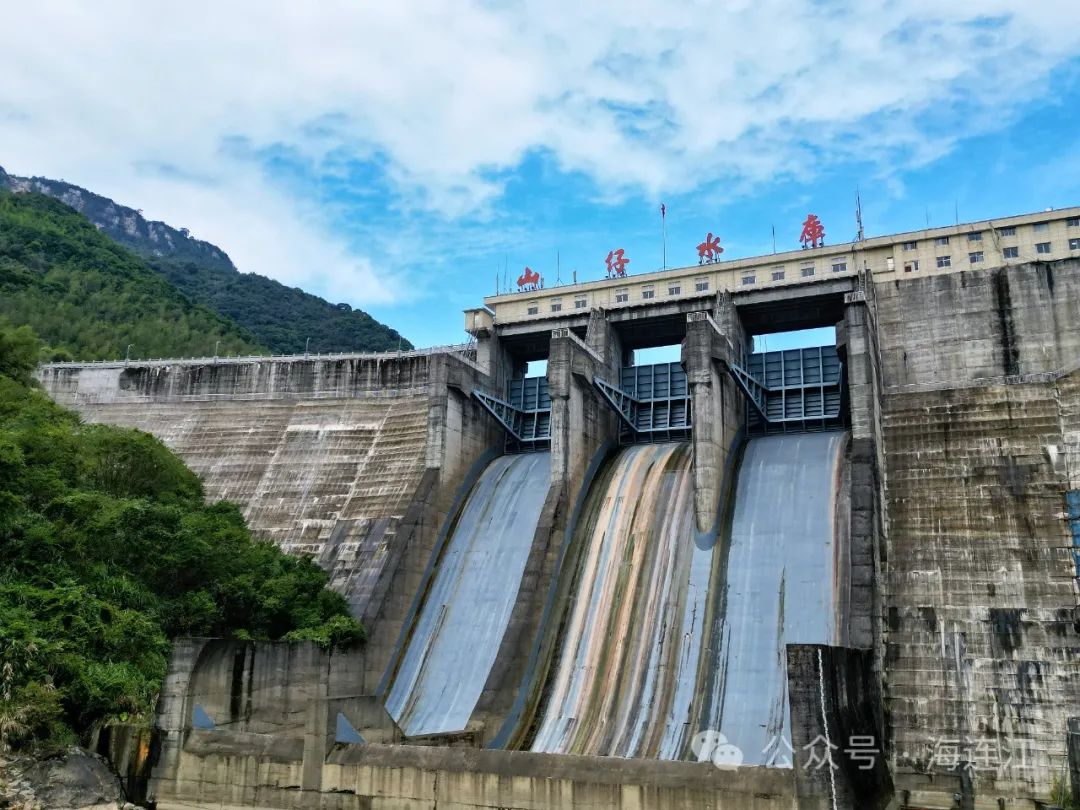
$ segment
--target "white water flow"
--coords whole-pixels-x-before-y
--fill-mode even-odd
[[[386,708],[404,732],[410,736],[464,731],[479,699],[505,633],[516,598],[550,480],[550,454],[545,452],[498,457],[485,469],[463,505],[388,696]]]
[[[688,444],[638,445],[622,449],[592,486],[573,540],[580,548],[560,637],[530,745],[533,751],[669,759],[692,758],[691,740],[698,731],[718,730],[742,750],[746,764],[785,765],[777,754],[788,734],[786,643],[839,643],[844,600],[839,595],[845,584],[846,526],[837,526],[845,432],[758,437],[748,441],[738,473],[730,531],[721,531],[721,539],[697,533],[694,521],[692,455]]]
[[[684,748],[693,713],[695,675],[701,651],[713,548],[697,546],[693,511],[692,457],[688,443],[631,446],[622,450],[592,487],[574,542],[583,543],[557,664],[532,746],[534,751],[676,759]]]
[[[842,431],[754,438],[747,444],[738,477],[727,564],[725,605],[721,615],[719,652],[701,719],[702,728],[717,729],[742,752],[744,763],[789,767],[794,759],[791,749],[785,645],[789,643],[842,644],[847,562],[846,525],[838,525],[837,516],[846,513],[837,503],[846,496],[841,473],[847,435]]]

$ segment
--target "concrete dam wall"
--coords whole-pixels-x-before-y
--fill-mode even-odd
[[[1044,802],[1066,769],[1066,720],[1080,714],[1080,609],[1067,493],[1080,490],[1080,261],[1062,261],[876,281],[870,274],[581,313],[571,311],[537,325],[494,322],[477,329],[476,357],[443,352],[402,357],[46,366],[40,376],[48,393],[94,420],[141,427],[163,438],[205,478],[208,496],[236,499],[259,535],[321,560],[371,631],[367,649],[300,666],[279,646],[249,659],[271,695],[297,689],[291,727],[268,725],[241,734],[192,727],[193,671],[200,695],[229,692],[237,677],[227,658],[177,651],[161,722],[167,741],[155,777],[161,808],[199,802],[287,808],[302,799],[326,807],[876,807],[893,795],[910,808],[997,807],[997,801]],[[745,361],[750,335],[773,325],[836,325],[846,431],[746,437],[749,397],[730,370]],[[658,339],[681,340],[692,426],[686,444],[618,444],[631,419],[598,391],[597,380],[616,383],[630,350]],[[526,474],[532,499],[521,537],[505,503],[519,488],[481,483],[506,444],[505,430],[470,395],[476,389],[498,398],[528,360],[549,357],[550,468]],[[747,762],[782,765],[776,735],[797,749],[822,736],[845,748],[839,734],[871,737],[880,756],[869,778],[845,758],[831,778],[796,767],[721,771],[687,753],[687,739],[704,730],[735,739]],[[498,544],[481,530],[485,511],[514,529]],[[490,582],[483,574],[497,557],[506,581]],[[504,475],[528,455],[496,461]]]
[[[408,538],[419,522],[439,521],[460,476],[486,449],[492,428],[467,397],[478,373],[468,358],[454,353],[429,354],[417,352],[398,357],[289,358],[43,366],[39,376],[44,387],[59,403],[76,408],[87,420],[138,428],[155,435],[181,456],[203,481],[208,499],[229,499],[239,504],[256,537],[273,541],[288,552],[311,555],[330,573],[332,586],[347,597],[355,614],[371,621],[377,613]],[[448,475],[447,492],[438,491]],[[434,512],[424,512],[441,499]]]

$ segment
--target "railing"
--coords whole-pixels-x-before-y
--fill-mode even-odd
[[[305,353],[301,354],[182,357],[148,359],[69,361],[42,363],[40,369],[55,369],[89,367],[166,366],[172,365],[243,364],[273,361],[293,362],[311,360],[390,360],[429,356],[437,354],[454,354],[475,366],[475,343],[469,342],[402,351],[377,352]]]

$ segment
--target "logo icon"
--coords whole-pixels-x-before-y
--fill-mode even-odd
[[[709,729],[696,733],[691,741],[691,749],[700,762],[710,761],[718,768],[724,770],[734,770],[743,764],[744,757],[742,750],[732,743],[719,731],[713,729]]]

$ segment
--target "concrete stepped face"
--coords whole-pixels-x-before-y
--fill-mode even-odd
[[[1072,632],[1075,574],[1063,514],[1063,490],[1077,487],[1075,463],[1078,431],[1078,372],[1053,382],[989,386],[888,394],[884,408],[890,537],[886,615],[887,634],[888,707],[899,769],[919,770],[933,754],[927,740],[960,741],[994,759],[981,778],[993,780],[1002,796],[1035,791],[1036,775],[1057,766],[1064,719],[1055,708],[1075,700],[1075,637]]]
[[[140,429],[157,436],[202,478],[208,500],[231,500],[240,506],[255,536],[273,542],[288,552],[313,556],[330,573],[332,586],[347,597],[356,615],[364,615],[390,555],[398,527],[418,489],[428,455],[428,423],[431,404],[426,385],[427,367],[414,360],[400,362],[279,360],[229,366],[193,365],[64,369],[43,375],[45,387],[59,402],[75,407],[86,420]]]
[[[202,478],[209,500],[229,499],[239,504],[255,536],[275,542],[286,551],[314,556],[329,569],[334,587],[347,595],[355,610],[362,612],[396,529],[418,485],[424,468],[428,403],[424,395],[397,399],[341,400],[289,403],[268,402],[150,403],[90,406],[81,410],[87,420],[137,428],[158,436]]]

